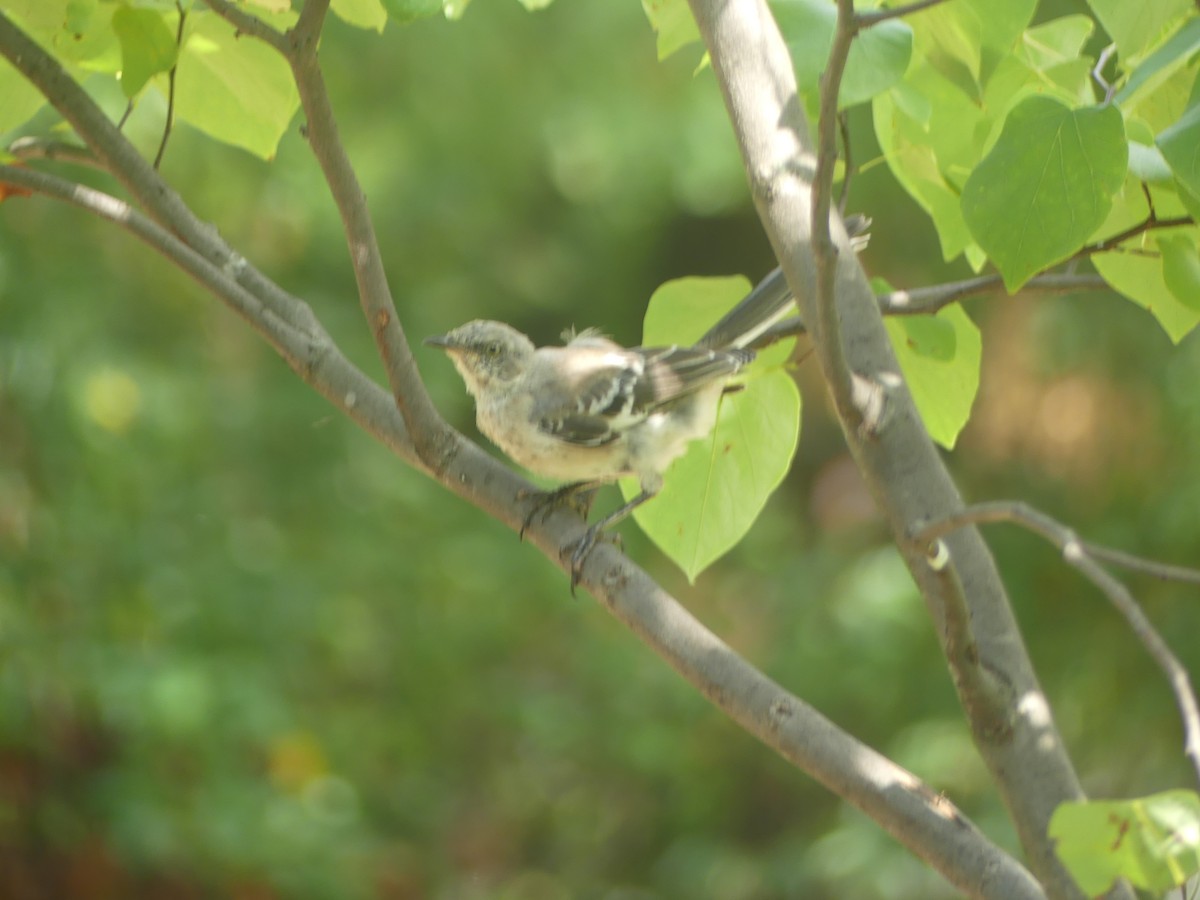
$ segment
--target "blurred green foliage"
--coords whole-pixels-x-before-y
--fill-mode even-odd
[[[15,198],[0,206],[0,893],[11,897],[502,898],[936,898],[954,893],[873,825],[743,734],[590,601],[571,601],[564,576],[514,535],[397,462],[313,395],[228,311],[124,234],[46,200]],[[770,264],[712,76],[675,59],[662,66],[637,4],[560,2],[533,16],[511,3],[475,3],[459,23],[428,19],[375,36],[331,20],[321,51],[345,138],[375,215],[404,322],[412,341],[481,315],[509,320],[546,342],[568,325],[597,325],[630,342],[655,285],[680,274],[762,274]],[[806,412],[799,463],[747,540],[691,587],[632,529],[626,546],[712,627],[765,672],[948,794],[1006,847],[1016,843],[967,734],[922,604],[846,460],[811,362],[799,367]],[[1200,561],[1200,344],[1194,334],[1175,348],[1147,314],[1107,294],[1043,300],[993,297],[970,307],[984,334],[982,392],[951,461],[969,498],[1023,497],[1104,543],[1186,564]],[[1187,784],[1179,728],[1167,686],[1104,601],[1030,536],[999,528],[988,531],[1059,721],[1090,792],[1116,797]],[[163,170],[195,208],[271,276],[307,299],[352,357],[377,374],[335,213],[295,124],[270,165],[181,127],[171,140]],[[852,185],[852,205],[876,218],[867,266],[900,288],[953,278],[923,217],[875,165]],[[1185,662],[1196,665],[1197,598],[1178,585],[1130,581]],[[472,434],[470,403],[446,361],[423,349],[418,357],[440,408]],[[148,96],[127,127],[152,155],[164,104]],[[875,156],[867,118],[852,117],[857,160]]]

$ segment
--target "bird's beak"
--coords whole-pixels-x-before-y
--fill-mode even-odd
[[[427,346],[437,347],[444,350],[448,350],[453,348],[457,345],[449,338],[449,335],[438,335],[425,338],[422,343]]]

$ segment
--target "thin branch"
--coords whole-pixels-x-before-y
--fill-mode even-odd
[[[971,611],[959,574],[951,563],[949,548],[939,540],[929,560],[930,567],[944,587],[939,595],[943,600],[942,628],[946,657],[960,694],[969,705],[968,714],[974,726],[1006,740],[1012,730],[1013,687],[983,665],[971,623]]]
[[[1195,224],[1195,220],[1189,215],[1159,219],[1151,208],[1150,214],[1145,220],[1101,241],[1084,247],[1074,254],[1071,259],[1082,258],[1116,249],[1119,245],[1132,238],[1152,230],[1189,226]]]
[[[230,0],[203,0],[214,12],[232,24],[238,32],[265,42],[281,53],[287,54],[288,42],[284,34],[257,17],[247,12]]]
[[[1122,616],[1164,674],[1174,694],[1182,719],[1185,737],[1185,751],[1200,782],[1200,708],[1186,669],[1174,654],[1126,587],[1096,562],[1093,545],[1080,540],[1073,530],[1022,502],[990,502],[969,507],[923,529],[916,539],[927,544],[963,526],[987,523],[1004,522],[1018,525],[1037,534],[1059,549],[1066,563],[1076,569],[1101,590]],[[1108,561],[1163,577],[1179,572],[1187,572],[1186,581],[1200,584],[1200,572],[1167,566],[1114,551],[1101,550]]]
[[[838,124],[842,147],[843,171],[844,172],[837,205],[839,216],[845,218],[851,181],[854,173],[852,151],[847,111],[843,110],[838,113]]]
[[[960,281],[909,290],[894,291],[876,296],[881,313],[886,316],[904,316],[932,314],[951,304],[962,300],[1003,290],[1003,281],[1000,275],[989,275]],[[1024,294],[1058,294],[1092,290],[1106,290],[1110,287],[1102,276],[1093,274],[1046,273],[1032,278],[1019,290]],[[759,349],[782,339],[806,333],[805,323],[798,317],[792,317],[778,323],[763,333],[752,345],[752,349]]]
[[[857,14],[855,18],[856,30],[872,27],[882,22],[916,13],[928,8],[938,5],[947,0],[921,0],[904,6],[887,9],[883,9]]]
[[[41,159],[66,162],[106,171],[103,165],[87,147],[63,141],[47,140],[27,135],[16,140],[8,148],[8,152],[14,157],[21,160],[36,160]]]
[[[839,247],[833,240],[830,229],[833,183],[837,157],[838,100],[846,64],[855,33],[853,0],[837,0],[837,25],[832,48],[821,80],[819,117],[817,139],[817,164],[812,186],[811,229],[812,248],[816,271],[816,325],[819,354],[824,357],[823,369],[836,402],[846,415],[858,415],[852,389],[852,377],[844,354],[835,285]]]
[[[159,169],[174,124],[176,83],[178,61],[178,57],[168,73],[168,86],[167,109],[161,141],[152,165],[155,170]],[[181,51],[187,14],[180,2],[176,0],[176,7],[179,18],[176,39],[176,50],[177,54]]]

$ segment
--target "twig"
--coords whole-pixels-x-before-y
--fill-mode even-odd
[[[904,6],[887,9],[883,9],[862,13],[856,15],[856,30],[868,28],[888,20],[913,14],[946,1],[944,0],[921,0]]]
[[[855,31],[853,0],[838,0],[837,28],[827,64],[821,79],[820,110],[817,132],[817,164],[812,186],[811,235],[816,274],[816,328],[820,353],[825,359],[824,369],[835,400],[846,413],[861,419],[853,399],[851,374],[845,359],[837,306],[836,279],[839,249],[831,237],[830,225],[833,180],[837,159],[838,100],[842,78]]]
[[[847,112],[843,110],[838,113],[838,123],[842,146],[843,172],[843,178],[839,193],[837,206],[840,217],[845,218],[847,204],[852,175],[854,174],[851,143],[849,129]]]
[[[232,24],[238,32],[265,42],[281,53],[287,54],[288,42],[284,34],[257,17],[246,12],[230,0],[203,0],[214,12]]]
[[[157,170],[160,166],[174,122],[175,108],[175,96],[178,59],[178,54],[182,49],[185,24],[187,14],[179,0],[175,0],[179,19],[176,40],[176,47],[177,57],[168,74],[168,104],[161,141],[153,162],[153,168]]]
[[[908,290],[894,291],[876,296],[881,313],[886,316],[904,316],[932,314],[955,302],[1005,289],[1000,275],[987,275],[961,281]],[[1043,294],[1055,294],[1091,290],[1107,290],[1109,286],[1102,276],[1094,274],[1045,273],[1032,278],[1022,286],[1020,293]],[[757,349],[786,338],[807,332],[804,322],[797,316],[778,323],[763,333],[751,347]]]
[[[18,139],[9,146],[8,151],[13,157],[23,160],[45,159],[51,161],[62,161],[104,170],[104,166],[87,147],[63,141],[46,140],[38,137],[26,136]]]
[[[1182,719],[1185,737],[1185,751],[1200,781],[1200,708],[1186,670],[1150,621],[1127,588],[1096,562],[1096,546],[1079,539],[1073,530],[1022,502],[991,502],[974,505],[929,526],[921,531],[916,540],[928,543],[963,526],[999,522],[1016,524],[1039,535],[1059,549],[1066,563],[1076,569],[1101,590],[1122,616],[1164,674],[1174,694]],[[1187,571],[1186,581],[1200,584],[1200,573],[1141,559],[1120,552],[1101,549],[1101,553],[1107,561],[1164,578]]]
[[[1152,230],[1187,226],[1195,224],[1195,220],[1189,215],[1159,219],[1151,206],[1150,214],[1145,220],[1101,241],[1084,247],[1070,258],[1075,259],[1113,250],[1129,239]]]

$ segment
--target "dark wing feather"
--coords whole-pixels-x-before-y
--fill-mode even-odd
[[[609,443],[664,405],[732,375],[753,358],[753,352],[744,350],[714,351],[702,348],[670,346],[622,350],[611,344],[591,358],[579,354],[572,358],[575,368],[570,386],[557,401],[540,409],[538,423],[542,431],[568,443],[593,446]]]

